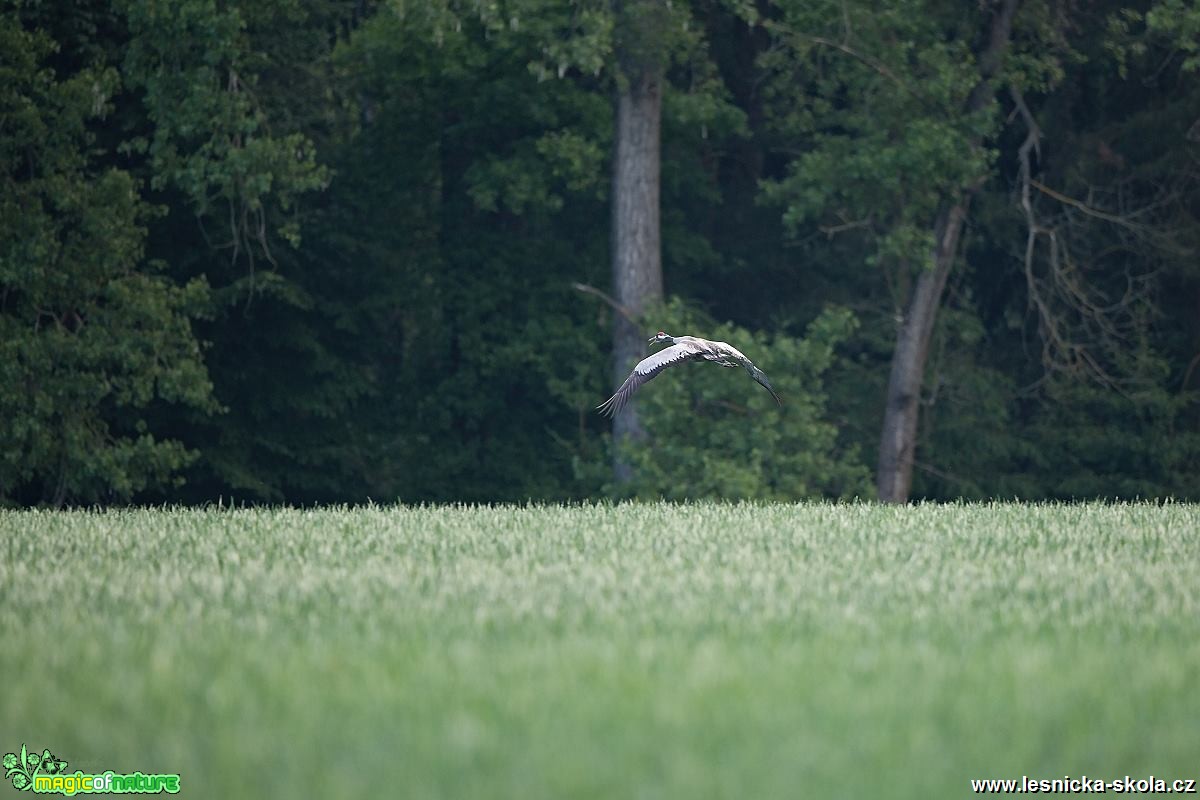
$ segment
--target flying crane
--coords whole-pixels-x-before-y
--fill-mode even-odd
[[[782,405],[781,400],[765,374],[745,355],[727,343],[690,336],[674,337],[660,330],[656,335],[648,340],[648,344],[667,343],[671,345],[647,357],[637,364],[615,394],[597,408],[601,414],[612,418],[626,406],[635,392],[644,384],[669,367],[689,361],[707,361],[729,368],[741,366],[746,370],[750,377],[769,391],[777,404]]]

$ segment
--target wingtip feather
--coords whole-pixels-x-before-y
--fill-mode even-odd
[[[614,406],[615,395],[594,409],[602,416],[612,419],[615,415]]]

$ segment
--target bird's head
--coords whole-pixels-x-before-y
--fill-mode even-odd
[[[663,331],[659,331],[652,337],[648,340],[648,344],[663,343],[673,343],[675,338],[671,336]]]

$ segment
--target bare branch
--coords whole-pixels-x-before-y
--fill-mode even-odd
[[[1127,217],[1108,213],[1091,207],[1086,203],[1056,191],[1031,178],[1029,183],[1035,188],[1058,201],[1076,208],[1093,217],[1127,227],[1134,227],[1134,223],[1130,222]]]
[[[1025,141],[1021,146],[1019,153],[1023,153],[1022,158],[1026,159],[1031,147],[1040,161],[1041,153],[1040,144],[1042,136],[1042,132],[1026,103],[1021,92],[1016,86],[1011,86],[1010,95],[1014,102],[1016,110],[1021,116],[1027,127],[1027,136]],[[1022,160],[1023,167],[1028,167],[1027,160]]]
[[[901,88],[907,93],[924,102],[927,98],[900,78],[882,62],[850,45],[847,40],[837,41],[821,36],[816,36],[785,28],[777,23],[767,23],[768,27],[775,32],[787,36],[791,36],[804,42],[830,48],[843,53],[866,65],[883,77]]]
[[[633,325],[638,325],[639,322],[634,314],[627,308],[619,303],[609,295],[596,287],[576,282],[572,284],[572,288],[580,292],[593,295],[600,298]]]
[[[919,93],[908,84],[897,76],[885,65],[877,59],[860,51],[844,42],[838,42],[824,37],[801,34],[796,34],[801,38],[815,44],[835,49],[854,58],[864,64],[870,67],[882,76],[899,86],[910,94],[920,97]]]
[[[868,228],[872,226],[873,222],[869,217],[864,219],[849,221],[835,225],[826,225],[818,226],[819,231],[831,239],[837,234],[856,229],[863,228]]]
[[[1019,163],[1018,176],[1020,205],[1026,219],[1027,235],[1023,258],[1029,305],[1036,313],[1045,377],[1054,372],[1081,372],[1109,389],[1124,393],[1131,380],[1110,367],[1119,352],[1127,348],[1144,322],[1143,299],[1150,289],[1155,269],[1138,274],[1125,267],[1123,287],[1099,285],[1087,279],[1085,268],[1116,251],[1145,251],[1147,243],[1162,251],[1171,250],[1169,236],[1152,223],[1134,222],[1134,216],[1151,214],[1153,209],[1170,201],[1160,197],[1129,211],[1118,184],[1114,212],[1098,206],[1097,187],[1090,185],[1086,201],[1052,190],[1033,177],[1033,153],[1040,157],[1042,132],[1019,91],[1011,89],[1010,94],[1028,133],[1018,152]],[[1032,188],[1064,206],[1050,217],[1040,216]],[[1097,226],[1084,218],[1109,224],[1100,228],[1118,239],[1120,245],[1096,247]],[[1112,196],[1112,189],[1098,194]]]
[[[1189,382],[1194,371],[1199,364],[1200,366],[1200,353],[1196,353],[1198,354],[1192,358],[1185,372],[1181,386],[1181,391],[1186,391]]]

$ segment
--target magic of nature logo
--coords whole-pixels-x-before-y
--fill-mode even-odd
[[[4,754],[2,762],[6,779],[11,780],[14,788],[21,791],[72,796],[79,793],[91,794],[158,793],[163,792],[178,793],[181,777],[177,774],[116,773],[110,769],[95,775],[76,770],[73,774],[67,771],[68,763],[44,748],[40,754],[22,744],[19,754],[14,752]]]

